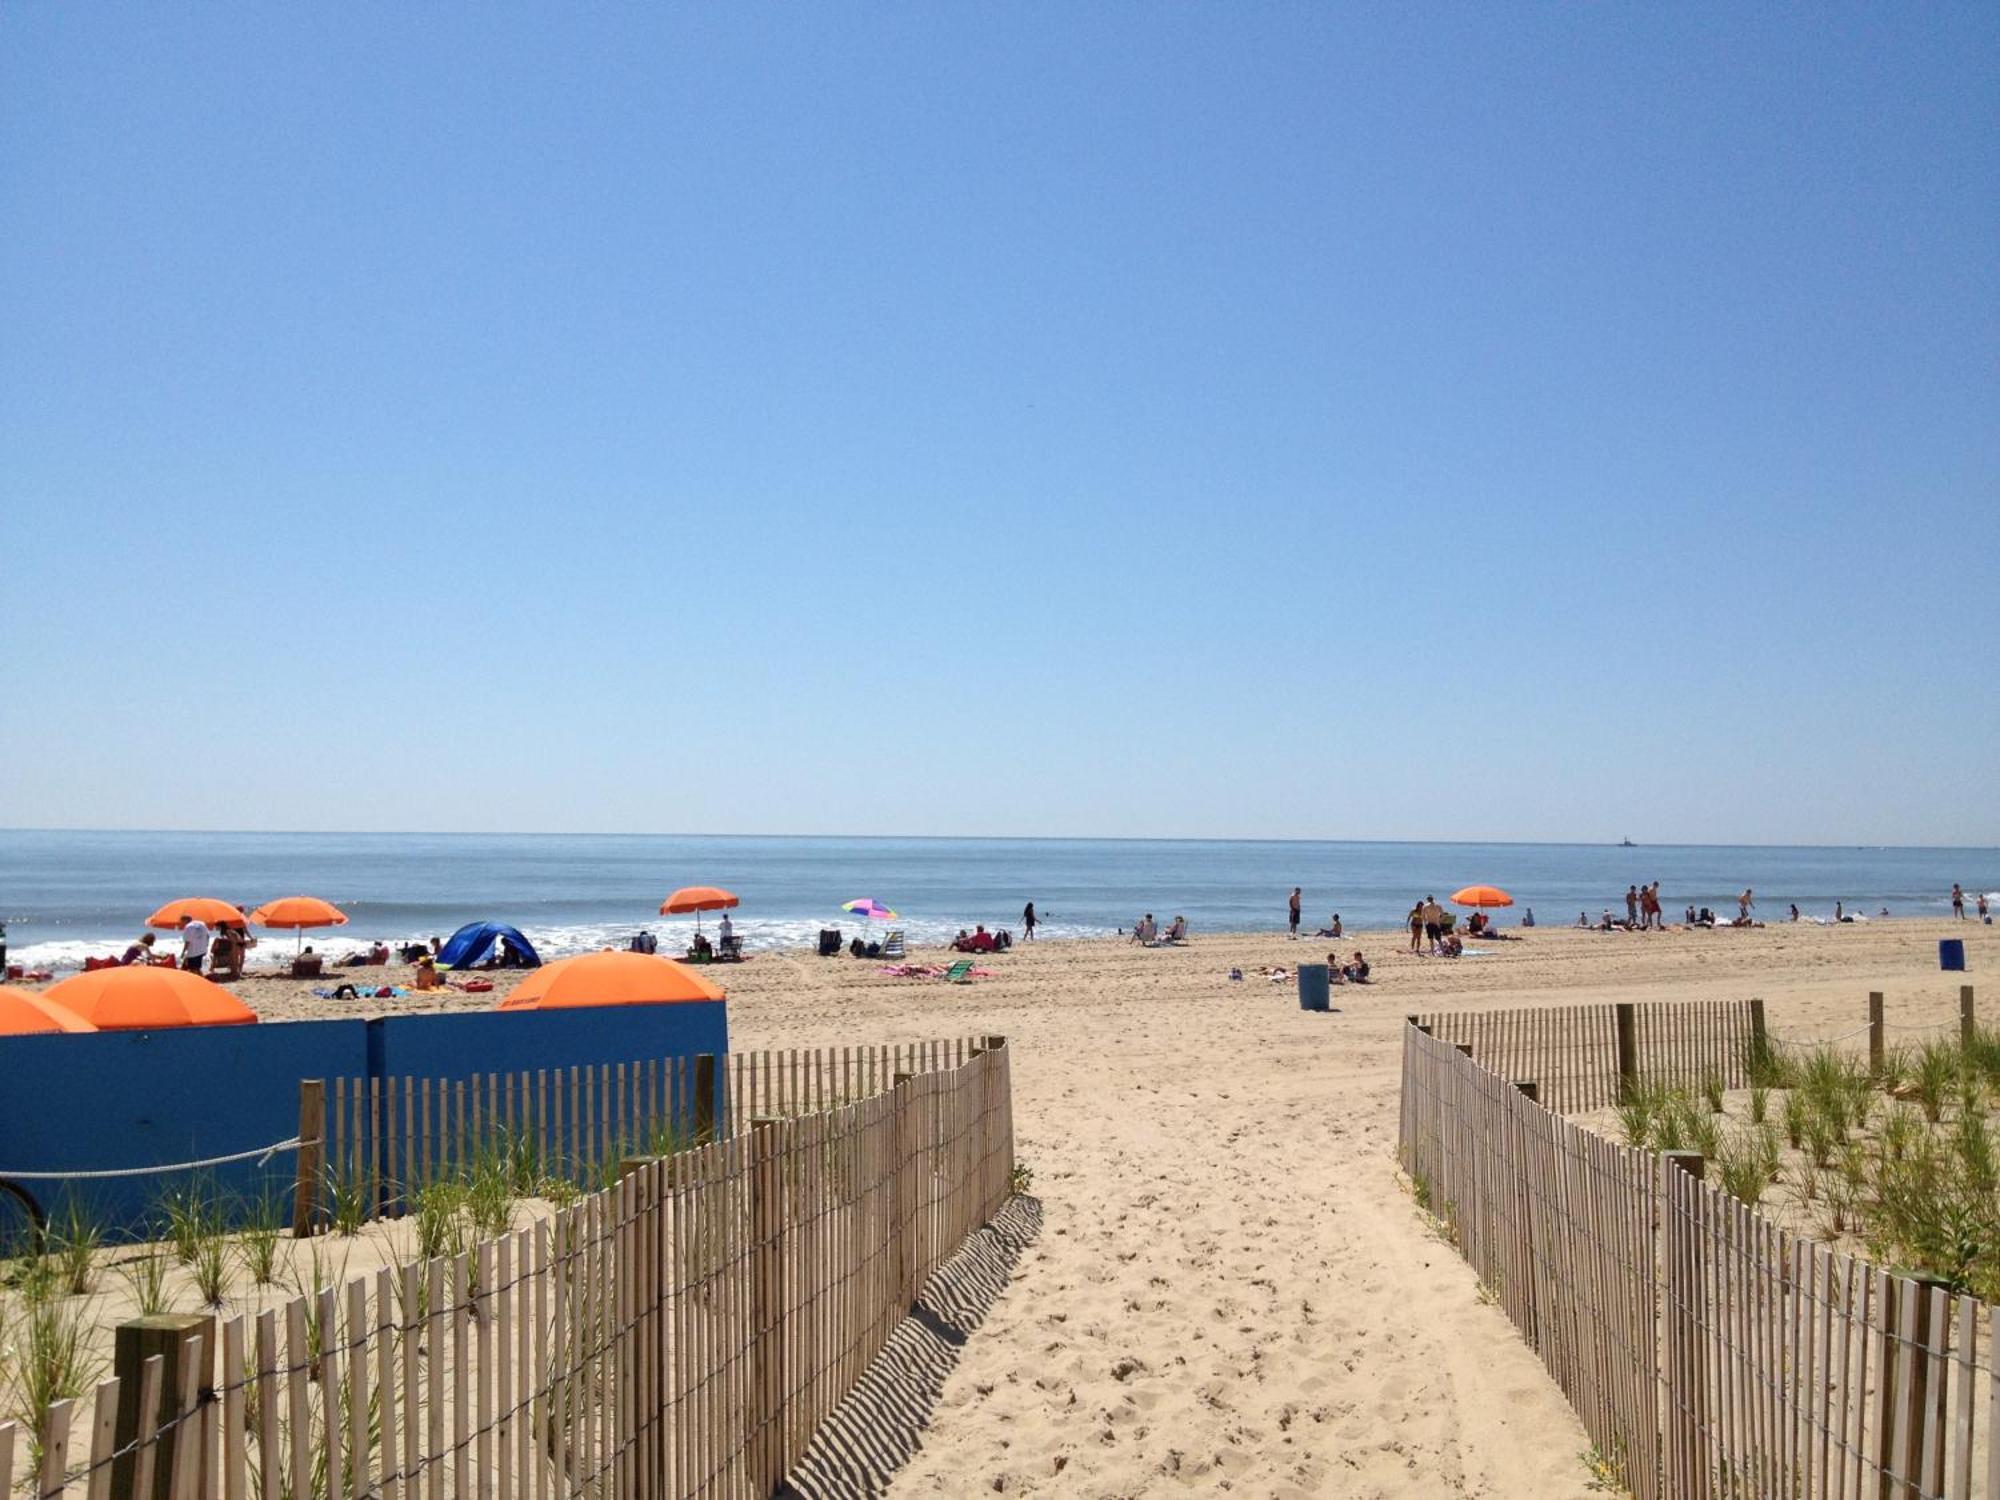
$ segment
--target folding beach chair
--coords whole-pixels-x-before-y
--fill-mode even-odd
[[[974,965],[971,959],[963,959],[953,963],[941,978],[947,983],[971,983],[971,971]]]
[[[903,929],[891,929],[886,932],[881,947],[879,958],[900,960],[906,957],[905,937]]]

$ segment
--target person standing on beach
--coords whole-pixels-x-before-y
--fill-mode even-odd
[[[1295,887],[1291,891],[1288,902],[1288,923],[1289,937],[1294,940],[1298,938],[1302,904],[1302,888]]]
[[[1951,900],[1954,916],[1961,921],[1966,918],[1963,893],[1959,883],[1954,882],[1951,893]]]
[[[1990,923],[1988,897],[1987,893],[1982,892],[1977,895],[1976,908],[1978,919],[1983,923]]]
[[[1420,900],[1415,902],[1407,918],[1410,935],[1410,952],[1419,954],[1422,950],[1424,931],[1424,903]]]
[[[211,933],[207,925],[198,918],[183,918],[181,925],[183,938],[182,968],[196,975],[202,973],[211,943]]]
[[[1739,919],[1746,924],[1749,920],[1749,915],[1754,906],[1754,891],[1747,887],[1739,898]]]
[[[1639,918],[1639,897],[1636,885],[1629,885],[1625,898],[1628,915],[1628,926],[1637,926]]]
[[[1421,909],[1424,933],[1432,956],[1436,956],[1440,949],[1440,943],[1443,933],[1444,912],[1432,895],[1427,895]]]
[[[1030,941],[1034,939],[1037,920],[1034,902],[1030,901],[1024,907],[1023,915],[1024,941]]]

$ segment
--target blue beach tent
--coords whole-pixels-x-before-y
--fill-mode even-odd
[[[472,922],[461,927],[444,944],[438,956],[439,966],[447,968],[466,968],[478,964],[489,954],[498,939],[504,937],[512,951],[520,957],[526,967],[537,967],[542,963],[534,948],[518,930],[510,926],[489,922]]]

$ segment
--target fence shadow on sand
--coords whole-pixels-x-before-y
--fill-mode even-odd
[[[1040,1200],[1026,1195],[1014,1197],[991,1222],[976,1232],[951,1260],[938,1269],[856,1387],[826,1419],[778,1495],[789,1500],[861,1500],[882,1495],[895,1475],[919,1449],[922,1433],[968,1338],[976,1331],[1007,1286],[1023,1251],[1038,1237],[1044,1220]]]

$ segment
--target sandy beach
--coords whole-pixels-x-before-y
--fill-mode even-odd
[[[1415,1209],[1394,1165],[1399,1025],[1408,1011],[1602,1001],[1764,997],[1773,1030],[1802,1037],[1831,1034],[1863,1019],[1868,990],[1886,991],[1892,1025],[1954,1019],[1959,985],[2000,957],[1992,927],[1914,921],[1613,935],[1545,927],[1453,962],[1409,956],[1402,934],[1350,934],[1339,947],[1367,951],[1376,982],[1334,991],[1338,1014],[1302,1013],[1293,982],[1269,983],[1256,970],[1324,957],[1329,944],[1274,935],[1201,935],[1187,948],[1143,949],[1117,941],[1024,944],[990,961],[994,976],[965,986],[883,976],[875,963],[771,952],[714,973],[730,988],[732,1044],[746,1050],[1002,1032],[1013,1045],[1019,1146],[1043,1220],[982,1327],[965,1345],[893,1495],[1021,1494],[1118,1496],[1210,1489],[1259,1496],[1584,1496],[1594,1492],[1582,1427],[1468,1270]],[[234,987],[266,1017],[355,1013],[352,1003],[316,999],[305,982],[254,977]],[[1970,974],[1938,972],[1938,937],[1966,939]],[[492,994],[443,996],[441,1006],[485,1008],[510,977]],[[395,968],[365,977],[407,983]]]

